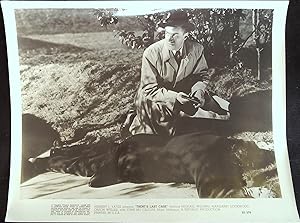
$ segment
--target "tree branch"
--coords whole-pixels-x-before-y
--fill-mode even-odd
[[[251,36],[255,33],[256,29],[256,27],[246,39],[238,48],[232,55],[233,55],[237,54],[240,50],[246,43]]]
[[[137,19],[140,24],[145,28],[147,27],[147,22],[145,25],[145,21],[144,23],[139,16],[136,16]]]

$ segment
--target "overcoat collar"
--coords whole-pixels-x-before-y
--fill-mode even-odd
[[[167,44],[165,39],[164,41],[162,51],[162,58],[164,63],[170,63],[170,64],[175,71],[177,71],[178,67],[177,63],[173,55],[172,51],[168,49]]]
[[[166,62],[171,59],[173,55],[172,50],[169,50],[165,41],[164,39],[164,41],[162,51],[162,56],[163,62]],[[183,45],[182,53],[182,57],[183,59],[188,56],[191,52],[191,47],[188,41],[185,41]]]

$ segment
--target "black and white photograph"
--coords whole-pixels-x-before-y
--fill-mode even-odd
[[[22,100],[22,172],[21,197],[26,198],[76,198],[80,197],[109,198],[265,198],[281,197],[274,152],[272,130],[272,27],[273,9],[217,9],[181,8],[150,12],[136,15],[120,8],[99,8],[95,9],[25,9],[15,10],[18,39]]]
[[[265,213],[263,206],[268,206],[279,219],[294,219],[293,194],[284,129],[284,84],[285,78],[283,52],[285,4],[281,2],[257,5],[253,2],[246,4],[229,3],[163,2],[119,2],[78,2],[37,4],[33,2],[26,4],[4,3],[3,11],[7,42],[12,111],[12,146],[11,173],[7,221],[71,221],[76,214],[76,221],[104,221],[108,222],[141,220],[148,215],[147,221],[162,220],[180,222],[187,213],[189,221],[196,218],[231,215],[228,219],[259,220]],[[290,207],[281,217],[277,211],[283,206]],[[35,218],[30,214],[34,205],[38,210]]]

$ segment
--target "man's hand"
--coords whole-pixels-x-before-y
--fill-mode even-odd
[[[177,95],[177,102],[175,104],[175,107],[177,107],[178,110],[183,112],[188,115],[193,115],[197,110],[194,106],[192,102],[191,101],[190,97],[186,93],[180,92]],[[177,105],[179,105],[180,106],[176,106],[177,103]]]
[[[198,108],[199,107],[203,107],[205,103],[205,94],[208,94],[203,90],[199,90],[195,91],[192,95],[191,93],[191,97],[195,98],[195,100],[196,98],[198,102],[196,107]]]
[[[177,95],[176,101],[177,100],[180,104],[184,105],[182,104],[185,104],[189,102],[189,98],[188,100],[189,96],[185,93],[183,92],[179,92]]]

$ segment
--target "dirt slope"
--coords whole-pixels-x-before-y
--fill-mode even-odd
[[[60,132],[63,140],[67,140],[74,136],[74,131],[82,126],[98,129],[101,127],[108,127],[108,129],[100,131],[103,136],[118,138],[118,129],[120,122],[120,118],[132,105],[134,95],[138,85],[139,79],[140,60],[142,53],[141,49],[133,51],[124,48],[95,50],[88,49],[63,43],[59,44],[27,38],[19,38],[21,70],[23,108],[24,113],[31,113],[48,121],[53,123],[55,128]],[[91,41],[97,37],[91,36]],[[97,44],[95,47],[100,48]]]

